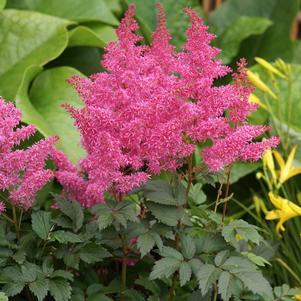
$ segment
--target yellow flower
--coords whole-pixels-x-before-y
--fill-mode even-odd
[[[294,295],[294,299],[299,300],[301,301],[301,295],[300,294],[298,295]]]
[[[280,231],[285,231],[285,229],[283,225],[286,221],[294,217],[301,215],[301,207],[298,206],[292,202],[279,196],[275,196],[272,192],[269,192],[269,197],[272,204],[277,208],[273,210],[266,213],[266,220],[270,220],[279,219],[279,220],[276,226],[276,231],[280,236]]]
[[[278,188],[285,182],[292,177],[301,174],[301,167],[296,167],[292,166],[293,161],[297,148],[297,144],[291,151],[286,162],[284,160],[280,153],[277,151],[273,151],[276,160],[280,168],[280,174]]]

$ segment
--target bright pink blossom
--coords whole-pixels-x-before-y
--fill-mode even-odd
[[[45,169],[45,161],[53,150],[53,146],[56,138],[52,137],[41,141],[26,149],[20,150],[14,150],[17,145],[34,134],[35,130],[34,126],[24,126],[16,128],[20,124],[21,115],[20,111],[14,107],[13,103],[6,103],[0,98],[0,190],[7,190],[9,194],[9,200],[15,205],[27,209],[32,206],[36,194],[53,176],[53,172],[49,170]]]
[[[210,45],[214,37],[193,10],[189,9],[184,10],[191,20],[191,26],[187,31],[187,40],[181,52],[175,52],[175,48],[169,43],[171,39],[167,29],[163,9],[159,6],[158,27],[152,36],[153,40],[150,46],[138,43],[143,39],[134,32],[139,28],[134,18],[134,6],[130,5],[128,10],[117,31],[118,41],[109,43],[102,64],[108,71],[92,75],[89,79],[74,76],[70,81],[84,101],[84,107],[80,109],[66,106],[81,134],[81,142],[87,153],[86,157],[81,160],[77,171],[61,156],[58,163],[57,177],[69,194],[87,207],[103,201],[103,192],[108,191],[125,193],[144,182],[153,174],[157,174],[164,170],[173,170],[182,165],[184,158],[193,153],[196,142],[212,141],[212,146],[205,148],[203,154],[205,162],[211,170],[218,170],[238,160],[257,160],[267,148],[273,147],[278,143],[276,138],[254,143],[254,139],[268,128],[247,125],[246,117],[257,107],[247,101],[252,89],[246,81],[245,72],[246,61],[240,60],[238,73],[233,75],[234,83],[220,86],[214,85],[215,80],[226,75],[231,71],[229,67],[223,65],[216,57],[220,50]]]

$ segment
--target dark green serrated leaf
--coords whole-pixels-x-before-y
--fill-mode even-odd
[[[182,262],[179,269],[179,273],[180,285],[183,286],[189,281],[191,277],[192,271],[190,264],[187,262]]]
[[[237,281],[235,281],[234,276],[229,273],[230,272],[223,271],[220,275],[219,279],[218,280],[218,291],[222,298],[222,300],[227,301],[234,295],[239,295],[240,291],[240,290],[237,284]]]
[[[70,243],[78,243],[82,242],[82,240],[79,235],[75,234],[71,232],[61,230],[57,230],[59,231],[52,232],[51,237],[52,239],[56,240],[61,243],[63,244]]]
[[[40,211],[38,212],[31,213],[33,214],[31,215],[32,221],[32,228],[35,233],[42,239],[46,240],[51,227],[51,214],[50,212]]]
[[[67,216],[72,220],[75,232],[76,231],[77,231],[82,227],[84,218],[83,209],[81,206],[78,202],[68,201],[57,195],[54,195],[55,199],[55,200],[59,206],[59,209]]]
[[[67,271],[61,270],[56,270],[49,276],[52,278],[56,278],[58,277],[63,278],[70,281],[73,281],[73,274]]]
[[[102,261],[104,258],[112,256],[111,255],[104,247],[90,243],[92,244],[87,244],[87,245],[80,249],[79,253],[80,259],[84,261],[89,264]]]
[[[214,260],[215,264],[215,265],[219,266],[222,265],[229,256],[230,251],[228,250],[224,250],[222,251],[221,251],[216,255]]]
[[[44,277],[40,276],[42,277],[38,277],[34,282],[29,283],[29,288],[32,293],[36,296],[39,301],[43,301],[47,294],[49,289],[49,280]]]
[[[213,265],[209,264],[206,264],[202,265],[197,275],[199,286],[199,287],[201,290],[203,295],[205,295],[218,278],[222,271],[218,268],[217,268]]]
[[[149,253],[152,248],[154,247],[155,243],[155,241],[152,235],[148,232],[139,236],[137,242],[137,247],[141,254],[141,257],[143,257],[148,253]]]
[[[148,202],[147,205],[151,212],[160,222],[169,226],[175,226],[179,223],[177,222],[182,219],[184,215],[184,210],[181,206],[181,208],[177,208],[169,206],[161,205]]]
[[[165,277],[167,278],[171,276],[174,272],[178,270],[181,264],[181,261],[177,259],[169,257],[167,258],[163,258],[155,262],[155,264],[152,271],[150,275],[150,280],[161,279]]]
[[[183,255],[180,252],[173,248],[169,247],[163,247],[161,251],[160,250],[160,255],[163,257],[167,257],[174,258],[180,261],[183,261],[184,259]]]
[[[22,292],[23,288],[25,287],[25,283],[17,282],[18,283],[12,282],[7,284],[6,284],[2,287],[2,291],[9,297],[12,297]]]
[[[187,259],[191,259],[194,257],[196,250],[196,246],[194,240],[190,236],[184,235],[181,238],[181,248],[183,256]]]
[[[54,297],[55,301],[67,301],[70,299],[71,295],[71,287],[68,281],[64,279],[60,278],[54,278],[49,281],[49,288],[50,294]]]

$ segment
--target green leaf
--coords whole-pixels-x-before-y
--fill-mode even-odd
[[[148,182],[143,186],[143,188],[145,197],[152,202],[165,205],[178,206],[185,204],[186,200],[184,187],[180,184],[178,188],[179,192],[174,191],[174,189],[167,181],[161,180],[153,180]]]
[[[177,222],[182,219],[184,214],[184,210],[182,207],[178,208],[169,206],[161,205],[148,202],[147,205],[153,215],[161,222],[169,226],[175,226],[179,223]]]
[[[231,256],[219,267],[226,270],[227,270],[234,274],[242,272],[256,272],[257,270],[256,265],[255,265],[250,261],[246,258],[238,256]]]
[[[143,277],[140,275],[139,274],[139,278],[135,280],[135,284],[141,286],[152,293],[152,294],[156,296],[160,296],[160,288],[158,284],[154,281],[149,281],[148,277]]]
[[[113,220],[112,210],[107,205],[103,204],[104,205],[97,205],[97,212],[99,215],[99,216],[97,220],[98,226],[100,231],[106,228],[111,225],[114,219]]]
[[[200,269],[203,264],[200,259],[196,258],[194,258],[190,260],[189,263],[192,269],[193,274],[197,277],[197,275]]]
[[[262,267],[266,265],[271,265],[266,259],[260,256],[253,254],[255,253],[247,252],[241,252],[241,254],[245,256],[252,262],[258,266],[262,266]]]
[[[46,14],[77,21],[81,22],[86,21],[101,21],[101,22],[113,25],[118,25],[118,21],[106,5],[105,1],[101,0],[87,0],[83,1],[79,0],[63,0],[65,1],[55,0],[48,1],[40,0],[26,0],[25,8],[31,10],[38,11]]]
[[[181,238],[181,248],[183,256],[187,259],[191,259],[194,257],[196,250],[196,246],[194,240],[190,236],[184,235]]]
[[[171,276],[174,272],[178,270],[181,264],[181,261],[177,259],[169,257],[167,258],[163,258],[155,262],[155,264],[152,271],[150,275],[150,280],[161,279],[165,277],[167,278]]]
[[[32,219],[32,228],[35,233],[42,239],[45,240],[48,238],[48,234],[50,230],[51,226],[51,212],[39,211],[37,212],[32,213],[31,217]]]
[[[49,276],[52,278],[56,278],[58,277],[63,278],[70,281],[73,281],[73,274],[67,271],[63,270],[56,270]]]
[[[50,280],[49,281],[49,288],[50,294],[54,297],[55,301],[67,301],[70,299],[71,295],[71,287],[68,281],[64,279],[60,278],[54,278]]]
[[[114,300],[102,293],[96,293],[94,294],[93,294],[89,296],[88,295],[87,301],[112,301]]]
[[[192,271],[190,264],[187,262],[182,262],[179,269],[179,273],[180,285],[183,286],[189,281],[191,277]]]
[[[222,265],[229,256],[229,250],[225,250],[221,251],[216,255],[214,260],[215,264],[215,265],[219,266]]]
[[[201,290],[203,295],[205,295],[218,278],[220,274],[222,271],[218,268],[211,264],[205,264],[203,265],[202,265],[197,275],[199,286],[199,287]]]
[[[49,280],[44,277],[39,277],[33,282],[29,283],[29,288],[32,293],[36,296],[39,301],[43,301],[47,294],[49,289]]]
[[[231,169],[230,182],[232,184],[236,183],[238,180],[252,173],[258,169],[262,166],[261,162],[251,162],[253,163],[245,162],[236,162]]]
[[[141,254],[141,258],[145,256],[146,254],[150,252],[150,250],[154,247],[155,243],[155,241],[152,235],[148,232],[139,236],[137,242],[137,247]]]
[[[82,227],[84,219],[84,216],[83,209],[79,203],[77,202],[72,201],[68,201],[57,195],[54,195],[56,203],[59,205],[59,209],[67,216],[72,220],[73,224],[74,230],[77,231]]]
[[[6,4],[6,0],[0,0],[0,10],[3,10]]]
[[[183,255],[180,252],[173,248],[169,247],[163,247],[160,253],[161,256],[163,257],[167,257],[174,258],[180,261],[183,261],[184,259]]]
[[[236,275],[251,292],[266,296],[272,299],[273,297],[272,289],[268,281],[264,278],[260,272],[241,272],[236,274]]]
[[[187,7],[193,8],[199,13],[201,12],[201,8],[200,4],[198,0],[179,0],[175,1],[165,0],[160,0],[159,2],[163,4],[165,10],[167,22],[168,27],[169,31],[173,37],[172,43],[179,48],[185,40],[185,31],[189,24],[188,17],[184,15],[183,9]],[[155,7],[158,0],[152,0],[145,1],[137,0],[125,0],[127,4],[134,3],[136,6],[136,16],[142,25],[142,30],[149,40],[150,38],[150,34],[155,30],[156,26],[156,11]]]
[[[70,116],[61,106],[64,102],[72,105],[75,107],[80,107],[83,103],[73,88],[65,81],[74,75],[83,75],[75,69],[68,67],[59,67],[57,68],[49,69],[39,73],[37,77],[33,81],[27,101],[25,96],[25,103],[22,103],[24,94],[17,97],[17,107],[21,109],[24,112],[23,121],[30,124],[34,124],[41,133],[46,137],[52,135],[56,135],[60,137],[57,147],[65,152],[71,161],[76,162],[84,155],[84,151],[80,146],[80,137],[79,133],[73,124],[73,121]],[[26,82],[28,88],[30,80]]]
[[[69,42],[68,47],[80,46],[84,46],[97,47],[103,48],[107,43],[116,39],[115,29],[109,26],[104,25],[100,24],[92,25],[90,27],[86,26],[78,26],[69,32]]]
[[[77,243],[82,242],[82,240],[79,235],[75,234],[71,232],[61,230],[57,230],[59,231],[52,232],[51,237],[52,239],[56,240],[60,243],[64,244],[69,243]]]
[[[236,56],[239,50],[240,44],[243,40],[253,35],[257,35],[261,34],[266,31],[267,28],[271,26],[272,22],[266,18],[258,17],[252,17],[242,16],[235,19],[229,26],[225,28],[223,32],[218,35],[213,45],[223,50],[219,56],[225,64],[230,63],[232,59]]]
[[[15,97],[17,89],[22,79],[24,71],[31,65],[36,65],[41,66],[59,56],[67,46],[68,36],[66,26],[71,23],[68,21],[34,12],[27,11],[7,10],[3,10],[0,14],[0,25],[3,37],[0,52],[0,94],[9,101]]]
[[[237,284],[237,282],[233,275],[232,276],[229,272],[223,271],[220,275],[219,279],[218,280],[218,291],[222,298],[222,300],[227,301],[234,295],[239,295],[240,291],[240,289]]]
[[[203,183],[198,183],[194,185],[191,185],[191,189],[189,191],[189,197],[193,200],[195,204],[199,205],[204,203],[205,202],[207,197],[205,193],[202,190]]]
[[[16,282],[13,282],[6,284],[2,287],[2,291],[9,297],[15,296],[16,295],[22,292],[23,288],[25,287],[25,283],[20,282],[14,283]]]
[[[242,220],[236,220],[223,227],[222,234],[226,241],[232,243],[236,241],[236,237],[237,233],[240,237],[240,238],[246,241],[250,241],[258,245],[262,239],[257,230],[258,229],[256,226],[249,224],[246,222]]]
[[[104,258],[108,257],[112,256],[111,255],[106,249],[101,246],[90,243],[91,244],[88,244],[82,248],[81,248],[79,253],[80,259],[84,261],[89,264],[102,261]]]
[[[267,0],[263,2],[260,0],[228,0],[209,15],[209,24],[214,26],[218,34],[230,25],[233,21],[242,16],[251,17],[257,17],[266,18],[274,23],[262,35],[250,37],[242,43],[241,53],[237,56],[243,56],[250,62],[252,62],[254,57],[258,56],[270,60],[280,57],[286,60],[290,60],[292,56],[292,48],[293,44],[290,37],[292,23],[299,9],[299,0],[289,0],[285,1],[279,0]],[[241,27],[241,31],[245,30]]]

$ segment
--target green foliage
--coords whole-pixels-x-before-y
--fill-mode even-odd
[[[221,216],[219,209],[213,210],[216,194],[211,191],[216,181],[225,182],[224,174],[211,175],[206,171],[196,171],[201,164],[200,153],[195,153],[193,161],[192,182],[188,184],[186,164],[172,176],[159,176],[120,200],[112,200],[113,195],[106,195],[106,202],[87,209],[59,195],[46,195],[32,212],[17,212],[21,227],[19,239],[15,232],[16,223],[4,218],[0,223],[0,290],[0,301],[6,301],[10,298],[59,301],[96,301],[122,300],[122,271],[127,267],[127,277],[124,290],[125,300],[145,300],[149,301],[170,300],[172,293],[179,300],[258,300],[262,301],[291,300],[301,292],[286,285],[272,289],[264,276],[268,271],[271,248],[258,233],[259,228],[240,219],[230,220]],[[85,153],[80,146],[80,137],[73,125],[73,121],[61,106],[65,102],[80,108],[82,103],[79,97],[66,81],[73,75],[85,76],[100,70],[99,60],[107,43],[116,39],[115,29],[126,5],[133,1],[136,5],[137,19],[142,26],[141,31],[148,43],[156,22],[155,1],[101,0],[9,0],[0,2],[0,21],[3,38],[0,48],[0,94],[16,103],[23,113],[22,122],[34,124],[42,136],[60,135],[58,147],[63,150],[74,163],[78,163]],[[297,10],[298,0],[290,0],[286,3],[279,0],[269,0],[265,2],[257,0],[228,0],[205,20],[210,26],[211,31],[219,35],[213,44],[224,49],[220,56],[226,63],[232,63],[238,55],[252,59],[255,54],[269,59],[281,56],[288,60],[292,57],[293,45],[289,38],[291,23]],[[292,64],[290,77],[277,79],[261,67],[257,66],[253,69],[273,89],[280,101],[271,100],[258,90],[254,93],[260,98],[269,101],[272,108],[285,116],[291,114],[291,119],[272,117],[277,129],[289,129],[290,143],[300,143],[300,66]],[[172,42],[178,49],[185,40],[184,30],[189,26],[188,18],[183,16],[182,9],[189,6],[201,13],[202,9],[198,0],[181,1],[161,0],[166,12],[168,26],[174,38]],[[232,168],[230,183],[239,186],[243,178],[256,171],[261,164],[239,163]],[[229,200],[222,192],[219,206]],[[264,120],[271,117],[261,111],[261,116],[254,117]],[[291,113],[284,100],[291,98]],[[59,209],[48,208],[53,201]],[[244,215],[247,211],[239,212],[235,217]],[[298,53],[296,49],[294,59],[298,62]],[[60,191],[55,182],[55,190]],[[9,219],[12,213],[8,210]]]
[[[209,19],[209,24],[214,26],[217,32],[219,33],[229,27],[230,27],[232,22],[239,22],[238,19],[242,17],[257,17],[269,19],[273,23],[262,35],[250,37],[243,44],[239,55],[247,58],[251,63],[255,55],[270,60],[280,57],[289,61],[292,57],[293,51],[293,44],[290,38],[291,25],[299,9],[299,0],[290,0],[286,1],[278,0],[267,0],[263,2],[259,0],[246,0],[242,1],[238,0],[228,0],[221,6],[210,14]],[[257,23],[255,27],[261,28]],[[256,34],[256,30],[251,34]],[[257,34],[260,33],[258,29]]]

